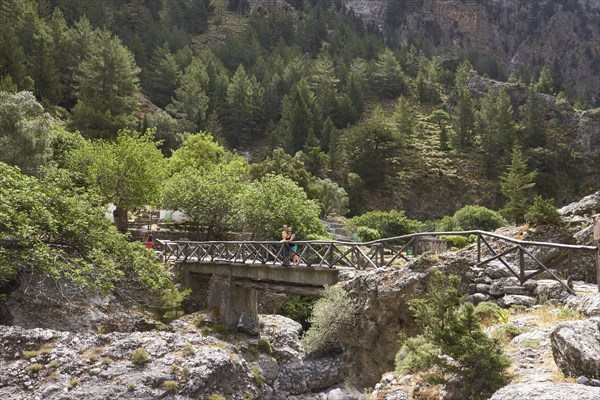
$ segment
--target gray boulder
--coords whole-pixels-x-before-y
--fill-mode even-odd
[[[523,305],[529,307],[535,304],[536,300],[532,297],[521,295],[505,295],[505,296],[497,300],[498,305],[505,308],[508,308],[514,305]]]
[[[557,210],[562,216],[581,215],[587,214],[590,215],[593,211],[600,212],[600,190],[595,193],[587,196],[578,201],[561,208]]]
[[[566,376],[570,376],[577,377],[582,375],[592,379],[600,379],[600,317],[596,317],[585,320],[564,323],[555,328],[551,335],[552,350],[554,359],[557,365]]]
[[[600,316],[600,293],[590,293],[588,294],[575,296],[571,296],[566,299],[566,306],[569,308],[580,312],[584,315],[588,317]]]
[[[505,387],[496,392],[489,400],[563,400],[567,399],[588,400],[600,400],[600,388],[595,388],[578,384],[545,382],[535,383],[512,384]]]

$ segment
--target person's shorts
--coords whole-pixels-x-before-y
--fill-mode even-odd
[[[290,256],[290,247],[286,245],[284,248],[284,256]]]
[[[293,245],[290,247],[291,251],[294,251],[292,252],[296,253],[298,248],[297,245]]]

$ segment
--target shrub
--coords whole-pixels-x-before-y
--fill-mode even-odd
[[[309,320],[313,307],[318,298],[306,296],[291,296],[282,306],[280,312],[282,315],[292,319],[301,324],[304,330],[306,330],[310,327]]]
[[[134,391],[136,388],[136,384],[133,382],[129,382],[127,385],[127,390],[130,391]]]
[[[201,315],[194,320],[194,324],[197,328],[201,328],[204,324],[206,319],[204,315]]]
[[[312,315],[310,319],[311,326],[301,339],[303,345],[307,353],[323,348],[336,341],[336,337],[346,331],[349,326],[352,326],[359,309],[356,301],[352,299],[344,289],[338,286],[327,286],[323,292],[323,297],[316,302],[314,306]]]
[[[554,204],[553,199],[545,199],[540,196],[535,196],[533,203],[525,215],[526,221],[531,224],[539,224],[562,225],[563,221]]]
[[[482,206],[468,205],[455,212],[453,218],[457,228],[464,230],[476,230],[493,231],[501,227],[506,225],[505,219],[497,212]]]
[[[223,396],[218,394],[210,394],[212,395],[208,396],[207,400],[225,400],[227,399]]]
[[[52,369],[57,367],[59,364],[59,362],[55,360],[51,362],[47,365],[48,370],[49,369]]]
[[[501,307],[497,304],[493,302],[488,301],[484,301],[479,303],[474,309],[473,313],[475,317],[477,317],[481,323],[488,324],[495,322],[497,320],[499,311],[502,311]]]
[[[441,220],[437,222],[435,229],[437,231],[442,232],[446,232],[451,231],[460,230],[460,228],[456,226],[456,223],[453,217],[449,216],[444,216]]]
[[[35,357],[39,355],[39,352],[37,351],[24,351],[23,354],[23,358],[27,359],[28,360]]]
[[[138,365],[142,365],[148,362],[150,358],[149,355],[145,349],[140,347],[132,351],[130,358],[133,363]]]
[[[101,363],[104,365],[108,365],[112,363],[112,359],[108,357],[106,357],[102,359]]]
[[[69,391],[73,389],[74,388],[80,384],[79,380],[75,379],[71,379],[68,384],[67,387],[67,388]]]
[[[356,235],[361,242],[368,242],[376,240],[381,239],[381,235],[379,231],[376,229],[371,228],[364,226],[359,226],[356,230]]]
[[[272,347],[269,341],[265,338],[260,338],[258,341],[257,346],[258,350],[262,352],[267,354],[271,354],[272,352]]]
[[[421,370],[431,383],[445,383],[454,377],[458,378],[471,399],[483,399],[505,384],[504,370],[509,366],[509,361],[503,355],[499,341],[488,337],[482,330],[474,313],[474,308],[471,303],[465,302],[460,292],[460,279],[454,275],[448,276],[436,270],[428,286],[427,297],[409,301],[409,307],[423,333],[419,336],[406,339],[396,358],[396,368],[401,372]]]
[[[35,363],[28,366],[27,371],[30,373],[38,373],[43,367],[42,365],[38,363]]]
[[[163,382],[163,389],[165,389],[167,391],[173,391],[177,389],[179,385],[177,381],[173,380],[167,380]]]
[[[507,343],[515,337],[519,335],[525,331],[512,324],[507,324],[500,327],[494,332],[494,336],[503,343]]]
[[[260,370],[255,366],[253,367],[252,368],[252,374],[255,382],[258,387],[260,388],[262,387],[264,383],[264,379]]]
[[[441,236],[440,239],[447,241],[450,247],[455,248],[461,248],[466,247],[469,243],[469,239],[463,236],[447,235],[443,236]]]
[[[420,229],[421,225],[419,221],[411,220],[407,219],[404,212],[394,210],[390,211],[372,211],[353,218],[348,221],[347,228],[357,230],[361,227],[367,227],[378,231],[383,238],[399,236],[416,232]]]
[[[194,347],[190,342],[184,344],[183,349],[182,351],[185,356],[193,356],[196,352],[196,351]]]

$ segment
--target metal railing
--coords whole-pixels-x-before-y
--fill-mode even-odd
[[[453,236],[467,236],[476,235],[476,244],[477,256],[475,266],[481,267],[492,261],[498,260],[521,284],[540,274],[545,273],[562,284],[570,291],[569,287],[554,273],[553,268],[563,263],[572,264],[573,252],[598,252],[597,247],[544,242],[524,241],[489,232],[474,230],[473,231],[429,232],[412,234],[362,243],[338,241],[295,241],[299,265],[310,267],[343,268],[353,268],[358,270],[373,269],[402,265],[410,260],[410,256],[417,256],[418,243],[428,237]],[[231,241],[221,242],[167,241],[157,240],[159,255],[164,261],[182,262],[221,263],[226,264],[239,263],[251,265],[284,265],[285,244],[275,241]],[[538,253],[544,249],[550,249],[556,253],[545,265]],[[295,255],[292,251],[291,258]]]

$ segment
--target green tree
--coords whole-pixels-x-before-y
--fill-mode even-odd
[[[320,56],[315,62],[309,80],[309,85],[314,95],[314,107],[315,125],[314,130],[317,137],[320,137],[320,131],[323,123],[328,116],[332,114],[336,103],[336,96],[338,88],[339,79],[336,78],[333,61],[327,56]]]
[[[134,121],[133,113],[138,110],[139,105],[137,101],[139,68],[135,64],[132,54],[122,45],[120,40],[108,31],[95,30],[94,34],[86,56],[79,65],[75,77],[78,100],[73,110],[73,116],[72,125],[87,135],[93,137],[109,137],[113,135],[121,128],[131,126]]]
[[[484,159],[488,174],[493,176],[496,172],[499,165],[505,164],[506,156],[513,144],[515,139],[515,126],[510,99],[506,92],[502,89],[497,95],[490,89],[482,101],[481,110],[477,117],[477,122],[480,132],[482,145],[484,152]]]
[[[66,190],[48,181],[41,181],[24,175],[15,168],[0,162],[0,253],[0,287],[20,274],[33,273],[58,281],[75,283],[85,288],[86,293],[103,292],[113,292],[122,300],[142,301],[146,306],[153,302],[147,291],[158,293],[170,283],[167,273],[155,260],[155,255],[136,242],[130,242],[115,229],[106,218],[104,207],[98,206],[95,198],[77,191]]]
[[[439,271],[435,271],[428,286],[426,297],[410,300],[409,306],[419,327],[423,333],[416,337],[403,340],[403,345],[396,357],[396,368],[399,373],[422,371],[430,381],[441,383],[458,378],[469,399],[488,399],[489,395],[505,384],[504,371],[511,363],[502,353],[502,348],[498,340],[489,338],[480,326],[472,304],[464,301],[460,291],[460,280],[457,276],[445,274]]]
[[[320,208],[315,201],[309,200],[305,192],[290,179],[277,175],[267,175],[261,179],[250,183],[245,188],[236,198],[236,205],[235,221],[240,228],[248,229],[252,234],[252,239],[261,239],[280,240],[281,225],[286,224],[293,227],[297,237],[301,240],[316,236],[324,235],[327,231],[319,219]]]
[[[347,331],[349,327],[355,326],[356,319],[360,310],[358,303],[341,286],[329,286],[324,289],[321,298],[317,301],[313,307],[312,314],[309,319],[310,327],[301,338],[302,344],[308,354],[336,343],[336,338],[340,335]]]
[[[386,49],[378,55],[371,78],[372,86],[376,93],[386,98],[394,98],[401,94],[405,91],[405,80],[404,73],[396,57],[392,51],[388,49]]]
[[[337,215],[344,216],[348,211],[348,205],[349,199],[346,191],[328,178],[323,179],[317,179],[309,185],[308,191],[311,198],[318,201],[321,210],[319,216],[322,218],[326,218],[331,215]]]
[[[396,170],[396,160],[397,154],[400,148],[400,139],[396,131],[390,128],[386,121],[382,109],[378,106],[374,111],[372,117],[368,120],[348,129],[346,133],[344,146],[348,159],[350,171],[358,174],[364,181],[366,185],[371,187],[381,185],[384,181],[386,176],[393,176]]]
[[[554,95],[555,93],[554,81],[552,76],[548,68],[544,66],[541,71],[537,82],[533,86],[533,88],[536,92],[550,95]]]
[[[227,138],[230,145],[234,147],[248,143],[252,140],[257,138],[262,126],[264,93],[264,89],[254,76],[249,76],[242,65],[240,65],[233,76],[227,90],[227,108],[228,112],[227,127]]]
[[[187,168],[175,174],[167,180],[164,187],[162,204],[166,209],[178,210],[182,212],[199,226],[206,226],[205,240],[212,240],[216,238],[222,238],[228,227],[230,219],[234,209],[234,201],[236,194],[240,192],[242,185],[240,177],[218,169],[211,170]]]
[[[533,224],[555,225],[559,226],[563,224],[562,218],[555,206],[553,199],[545,199],[541,196],[535,196],[533,203],[525,215],[525,219],[528,223]]]
[[[22,92],[16,93],[0,92],[0,149],[0,161],[18,166],[24,172],[31,174],[37,173],[40,167],[46,163],[50,154],[51,132],[53,121],[51,117],[36,100],[31,92]]]
[[[455,112],[452,119],[454,130],[456,133],[454,143],[457,148],[464,150],[473,144],[475,133],[474,134],[475,122],[475,110],[471,94],[467,88],[459,91]]]
[[[114,215],[115,224],[122,233],[127,230],[127,212],[137,207],[156,204],[159,200],[161,184],[166,171],[164,157],[159,149],[160,143],[154,141],[154,131],[149,130],[142,134],[137,132],[126,130],[120,130],[115,141],[100,140],[75,150],[72,159],[70,169],[81,174],[82,178],[91,189],[97,191],[106,203],[113,203],[116,208]]]
[[[354,217],[348,221],[347,227],[350,229],[357,229],[361,227],[366,227],[378,231],[382,238],[386,238],[404,235],[416,232],[419,229],[420,225],[418,221],[408,219],[403,211],[390,210],[392,211],[370,211],[358,216]]]
[[[529,148],[544,147],[547,142],[547,130],[543,107],[540,100],[535,92],[531,91],[529,95],[525,107],[525,112],[523,128],[523,142],[525,149]]]
[[[520,146],[515,144],[512,151],[511,162],[507,170],[500,178],[500,182],[501,192],[507,200],[501,211],[509,220],[517,224],[523,222],[525,213],[527,212],[529,202],[528,193],[535,185],[536,171],[527,172],[527,166],[525,157]]]
[[[441,150],[448,150],[448,142],[447,123],[450,119],[449,114],[445,111],[440,109],[436,109],[430,114],[428,118],[431,122],[437,124],[439,131],[439,141]]]
[[[314,124],[315,118],[314,114],[315,100],[314,95],[310,89],[305,79],[301,79],[296,85],[290,94],[285,96],[283,103],[282,118],[281,123],[282,127],[291,141],[286,148],[289,152],[293,153],[303,148],[310,136],[314,135]]]
[[[169,45],[166,43],[162,46],[156,48],[153,55],[148,68],[144,71],[143,78],[143,86],[151,100],[160,107],[164,107],[169,104],[180,80],[181,74],[180,67],[175,56],[169,49]],[[182,79],[181,84],[185,84],[185,79]]]
[[[181,84],[175,92],[175,96],[167,108],[167,110],[178,118],[186,121],[190,123],[189,130],[194,131],[204,128],[208,117],[209,99],[205,91],[208,86],[209,79],[205,66],[200,59],[194,58],[191,64],[186,68],[185,72],[181,78]]]
[[[401,139],[405,140],[413,136],[416,123],[416,118],[414,110],[412,106],[404,96],[400,96],[396,105],[394,112],[393,119],[396,125],[396,127],[400,135]]]
[[[502,215],[495,211],[489,209],[483,206],[473,205],[468,205],[455,212],[453,216],[454,227],[452,228],[459,230],[476,230],[493,231],[507,224],[506,223]]]

